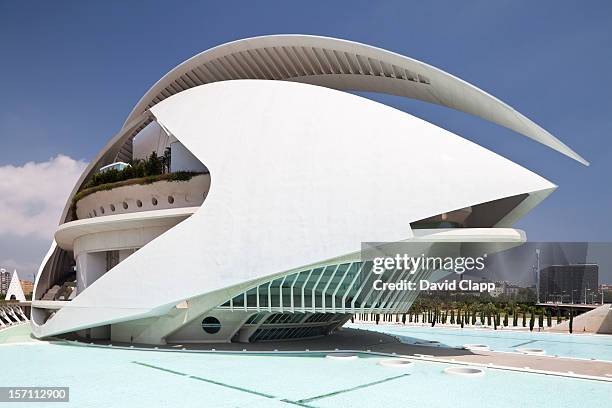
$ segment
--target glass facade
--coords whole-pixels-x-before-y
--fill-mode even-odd
[[[414,281],[423,278],[423,271],[411,275],[405,270],[386,271],[381,275],[373,274],[371,261],[327,265],[279,277],[247,290],[224,303],[218,308],[232,310],[304,313],[389,313],[407,310],[417,294],[417,291],[397,290],[375,290],[374,281],[379,279],[385,282],[396,282],[402,280]]]

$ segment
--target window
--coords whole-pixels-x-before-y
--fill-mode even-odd
[[[128,209],[128,204],[124,201],[122,204],[122,205],[124,209]]]
[[[136,203],[137,207],[140,207],[138,208],[142,207],[142,201],[140,200],[136,200]]]
[[[155,206],[158,204],[158,200],[154,197],[152,199],[152,205]]]
[[[174,197],[172,196],[168,196],[168,202],[169,204],[173,204],[174,202]]]
[[[110,204],[110,208],[113,213],[115,210],[115,208],[114,204]]]
[[[101,206],[100,209],[101,214],[104,214],[105,212],[104,207]]]
[[[207,317],[203,319],[201,324],[204,331],[209,334],[214,334],[219,332],[221,328],[221,324],[220,322],[217,318],[210,316]]]

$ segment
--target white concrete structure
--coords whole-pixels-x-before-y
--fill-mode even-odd
[[[510,226],[556,189],[552,183],[508,160],[458,136],[408,114],[339,90],[368,90],[421,99],[471,113],[510,128],[586,164],[585,160],[543,129],[503,103],[471,85],[433,67],[387,51],[347,41],[312,36],[267,36],[229,43],[199,54],[168,73],[143,96],[119,131],[84,172],[68,200],[55,240],[42,264],[36,280],[32,308],[32,330],[38,338],[75,332],[87,337],[154,344],[196,342],[256,341],[316,336],[331,332],[356,313],[402,312],[409,308],[418,292],[372,291],[373,277],[360,255],[361,242],[411,241],[429,255],[452,247],[459,255],[464,242],[496,242],[512,245],[525,241],[525,234]],[[151,145],[160,153],[169,147],[180,170],[205,171],[188,181],[161,181],[146,185],[120,185],[82,197],[83,186],[103,165],[144,155]],[[395,272],[387,278],[427,279],[426,272],[409,277]]]
[[[5,300],[9,300],[26,301],[26,300],[17,271],[18,270],[14,270],[8,289],[6,293]]]

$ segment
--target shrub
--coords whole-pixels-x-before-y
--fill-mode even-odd
[[[122,170],[110,169],[103,172],[98,172],[94,174],[88,182],[84,185],[84,189],[87,189],[106,184],[114,183],[135,178],[139,178],[151,176],[157,176],[164,174],[165,166],[155,152],[152,152],[150,156],[144,160],[134,160],[130,162],[130,165]]]

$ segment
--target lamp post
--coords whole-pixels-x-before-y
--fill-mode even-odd
[[[537,299],[537,303],[540,303],[540,249],[538,248],[537,247],[535,251],[536,255],[536,259],[537,263],[536,270],[536,283]]]

